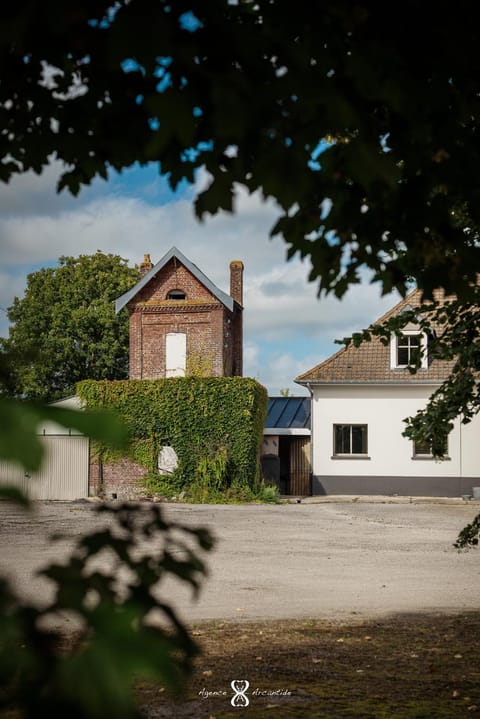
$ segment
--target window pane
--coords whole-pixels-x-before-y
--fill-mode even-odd
[[[432,456],[432,448],[430,443],[426,442],[418,442],[414,441],[414,456]],[[443,454],[447,456],[448,450],[448,444],[446,441],[443,447]]]
[[[181,290],[171,290],[167,295],[167,299],[172,300],[182,300],[186,299],[186,297],[185,293]]]
[[[429,443],[414,442],[414,455],[430,455],[431,453],[431,449]]]
[[[409,335],[401,334],[397,340],[397,366],[405,366],[413,363],[418,359],[418,355],[421,347],[421,338],[420,334]]]
[[[403,348],[404,347],[398,347],[398,355],[397,364],[400,365],[406,365],[408,364],[409,356],[409,352],[407,347]]]
[[[350,453],[350,425],[335,425],[335,454],[343,454]]]
[[[366,453],[366,426],[362,425],[352,425],[352,453],[359,454]]]
[[[357,454],[367,454],[367,425],[334,425],[334,455]]]

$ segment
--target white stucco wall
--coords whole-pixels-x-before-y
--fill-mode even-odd
[[[314,475],[331,476],[392,476],[467,477],[480,475],[480,418],[476,417],[470,425],[463,425],[457,420],[448,440],[448,460],[436,461],[429,459],[413,459],[413,443],[401,435],[405,425],[402,420],[424,406],[435,387],[414,385],[408,386],[396,386],[330,385],[313,388],[312,414],[313,422],[313,444],[312,469]],[[368,458],[333,458],[333,424],[368,424]]]

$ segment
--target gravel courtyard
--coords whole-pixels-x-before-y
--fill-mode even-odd
[[[364,619],[409,612],[459,612],[479,609],[480,600],[480,549],[460,553],[452,546],[459,532],[480,510],[480,502],[461,503],[455,500],[443,503],[336,502],[269,505],[197,505],[171,504],[164,506],[168,517],[191,525],[208,526],[217,538],[217,546],[208,558],[210,574],[198,601],[192,601],[190,593],[173,582],[165,585],[166,597],[173,602],[183,617],[192,622],[213,619],[250,620],[317,618],[322,619]],[[4,503],[0,507],[1,572],[13,578],[21,592],[39,601],[47,597],[50,589],[47,582],[33,575],[52,558],[59,559],[68,551],[68,543],[51,544],[47,537],[56,532],[78,535],[93,529],[103,520],[95,514],[93,503],[38,502],[32,515]]]

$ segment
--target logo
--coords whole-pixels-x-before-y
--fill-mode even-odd
[[[249,706],[251,700],[246,694],[248,693],[251,698],[291,697],[292,693],[289,689],[263,689],[258,687],[254,688],[250,688],[250,683],[246,680],[234,680],[229,684],[234,693],[230,701],[232,706],[238,708],[244,708]],[[227,699],[231,693],[225,688],[222,688],[213,690],[203,687],[197,694],[203,698],[213,700],[221,698]]]
[[[250,703],[246,693],[249,687],[249,682],[246,680],[233,680],[231,683],[231,688],[235,693],[231,700],[231,705],[234,707],[247,707]]]

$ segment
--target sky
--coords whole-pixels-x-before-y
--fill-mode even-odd
[[[286,260],[287,244],[279,237],[270,239],[269,234],[279,212],[273,203],[239,189],[235,214],[222,212],[201,222],[195,219],[192,200],[196,191],[208,179],[200,175],[195,186],[184,186],[174,194],[153,165],[145,168],[134,167],[120,174],[111,174],[108,181],[98,180],[74,198],[65,191],[58,195],[55,188],[60,167],[53,164],[39,176],[30,173],[17,177],[8,185],[0,185],[0,337],[8,334],[7,310],[15,296],[22,297],[28,274],[42,267],[55,266],[60,255],[92,254],[99,250],[121,255],[133,265],[141,262],[145,253],[149,253],[154,264],[174,245],[193,262],[222,290],[229,292],[229,262],[235,258],[244,262],[244,374],[257,379],[274,395],[287,388],[291,394],[305,394],[307,390],[294,383],[294,378],[324,360],[340,348],[334,341],[364,328],[396,303],[398,296],[381,297],[378,287],[366,282],[351,289],[341,301],[331,297],[317,299],[317,285],[308,282],[310,263],[299,259]]]

